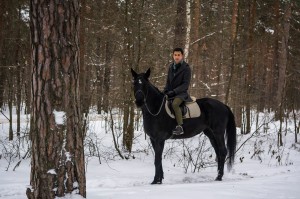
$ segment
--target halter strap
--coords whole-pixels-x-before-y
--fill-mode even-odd
[[[152,116],[156,116],[161,112],[163,105],[165,101],[166,95],[164,95],[162,102],[159,109],[157,113],[152,113],[149,108],[147,104],[148,89],[147,87],[147,91],[146,96],[144,93],[141,89],[137,90],[134,95],[135,95],[136,98],[136,94],[139,92],[140,92],[142,93],[144,97],[144,101],[146,108],[148,111]]]

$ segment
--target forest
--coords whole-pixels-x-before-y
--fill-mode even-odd
[[[12,156],[16,159],[31,159],[31,168],[30,183],[33,191],[27,189],[27,198],[47,198],[61,197],[77,188],[79,194],[86,198],[86,177],[84,173],[87,156],[96,156],[100,159],[105,155],[98,150],[96,138],[91,136],[91,124],[97,114],[101,119],[106,133],[110,132],[114,153],[122,159],[130,159],[134,158],[136,131],[143,131],[141,111],[135,105],[132,84],[131,68],[140,73],[152,69],[150,81],[162,91],[165,86],[168,68],[172,61],[172,50],[176,47],[184,48],[184,58],[192,70],[192,77],[189,93],[197,98],[207,97],[217,99],[229,106],[233,112],[240,135],[250,136],[262,126],[267,133],[271,122],[278,121],[278,127],[271,133],[276,136],[273,144],[279,147],[284,145],[285,137],[289,131],[293,134],[292,143],[299,143],[300,111],[300,0],[163,0],[80,0],[14,0],[8,1],[0,0],[0,134],[1,144],[0,159],[5,157],[4,150],[13,142],[20,147],[20,139],[28,144],[26,152],[14,151]],[[261,124],[261,114],[273,116]],[[56,175],[40,175],[49,172],[54,167]],[[51,183],[55,184],[57,190],[53,192]],[[24,122],[25,115],[31,115],[29,119]],[[58,166],[65,161],[65,167]],[[65,175],[73,176],[65,179]],[[8,164],[13,164],[11,159]]]

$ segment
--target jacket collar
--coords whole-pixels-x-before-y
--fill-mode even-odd
[[[176,65],[178,65],[174,62],[173,61],[172,68],[173,69],[175,70],[176,69]],[[180,66],[183,64],[184,60],[182,59],[180,62],[181,65]]]
[[[184,61],[182,61],[181,65],[176,73],[176,75],[174,76],[176,76],[185,69],[187,63]],[[174,62],[171,66],[173,67]]]

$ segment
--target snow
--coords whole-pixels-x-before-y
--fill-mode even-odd
[[[170,198],[174,199],[191,198],[220,198],[224,199],[241,198],[273,198],[294,199],[299,198],[300,190],[298,187],[300,180],[300,170],[294,167],[278,167],[270,168],[263,165],[259,165],[255,162],[237,165],[235,169],[235,173],[225,173],[224,180],[220,182],[213,181],[216,174],[215,169],[202,171],[202,173],[184,174],[181,169],[169,167],[165,167],[165,180],[163,185],[151,185],[148,183],[152,180],[153,168],[153,164],[147,161],[139,160],[124,160],[116,161],[110,164],[104,164],[100,165],[95,159],[88,164],[87,179],[87,198],[91,199],[106,198],[119,199],[128,198],[132,199],[149,198]],[[27,160],[14,172],[11,171],[5,172],[1,169],[0,192],[0,198],[11,199],[26,199],[25,192],[29,181],[30,167],[29,159]],[[239,172],[247,172],[248,175],[239,174]],[[64,198],[78,198],[73,195]]]
[[[270,28],[266,28],[265,31],[269,33],[274,34],[274,30]]]
[[[25,6],[27,7],[25,7],[22,9],[21,10],[21,19],[25,22],[29,22],[30,18],[29,13],[29,7]]]
[[[104,116],[93,113],[88,117],[90,122],[88,136],[99,147],[101,164],[99,164],[99,158],[92,155],[86,149],[87,174],[87,199],[94,199],[104,198],[109,199],[140,199],[167,198],[178,199],[187,198],[192,199],[200,198],[211,199],[215,198],[230,199],[234,198],[243,199],[263,199],[267,198],[278,199],[297,199],[300,195],[300,143],[294,143],[293,122],[287,121],[288,128],[287,134],[283,136],[283,147],[277,147],[276,141],[279,122],[271,122],[266,133],[262,127],[259,133],[238,136],[238,148],[245,141],[250,138],[240,149],[237,153],[234,167],[230,172],[225,171],[222,183],[214,181],[217,173],[213,154],[209,144],[205,142],[205,136],[201,135],[184,141],[167,141],[163,155],[164,180],[162,185],[149,185],[154,176],[153,151],[150,146],[148,137],[145,141],[143,131],[136,131],[132,154],[134,158],[124,160],[118,157],[113,147],[111,133],[105,130]],[[8,124],[3,116],[0,116],[0,129],[4,131],[0,135],[0,176],[0,199],[26,199],[25,190],[29,188],[30,176],[30,159],[22,160],[20,166],[13,171],[14,166],[21,159],[14,157],[7,172],[8,159],[4,159],[7,150],[2,147],[7,143]],[[187,166],[186,161],[182,156],[183,142],[190,151],[195,151],[200,143],[204,143],[202,150],[204,151],[203,155],[204,163],[211,162],[197,172],[193,173],[192,165]],[[63,199],[82,199],[77,194],[68,194]],[[22,130],[27,126],[28,117],[22,116]],[[258,126],[266,120],[261,113]],[[117,125],[115,131],[121,144]],[[26,142],[18,146],[26,148]],[[55,174],[55,170],[48,170],[49,173]],[[119,116],[115,111],[116,122]],[[257,125],[253,124],[252,133]],[[25,153],[25,148],[20,153]],[[267,117],[272,118],[272,114]],[[78,186],[75,182],[74,187]]]
[[[65,152],[66,158],[66,162],[71,161],[71,154],[69,152]]]
[[[47,172],[48,173],[53,175],[57,175],[56,171],[54,170],[56,169],[52,169]]]
[[[63,125],[66,118],[66,113],[63,111],[58,111],[54,110],[53,113],[55,117],[55,120],[56,124],[61,125]]]
[[[251,179],[240,181],[218,182],[205,182],[186,184],[167,185],[157,186],[146,185],[144,186],[114,189],[104,189],[103,191],[93,194],[93,193],[87,198],[112,198],[116,199],[120,198],[130,198],[134,199],[143,198],[170,198],[174,199],[191,198],[239,198],[263,198],[261,199],[270,198],[297,198],[300,193],[297,189],[297,183],[299,183],[299,175],[295,176],[291,174],[283,176],[275,176],[267,178]],[[287,186],[288,183],[294,186]]]

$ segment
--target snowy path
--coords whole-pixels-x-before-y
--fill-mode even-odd
[[[208,182],[193,184],[160,185],[153,186],[149,185],[145,186],[124,188],[98,189],[90,189],[89,198],[106,198],[119,199],[127,198],[133,199],[162,198],[179,199],[186,198],[191,199],[198,198],[211,199],[215,198],[230,199],[240,199],[244,198],[251,199],[257,198],[264,199],[268,198],[277,199],[296,199],[300,197],[300,191],[299,186],[300,180],[300,173],[290,173],[262,178],[255,178],[241,181],[223,182]]]
[[[99,163],[97,158],[89,159],[87,169],[87,198],[92,199],[208,199],[266,199],[270,198],[275,199],[300,199],[300,144],[294,144],[294,133],[289,133],[285,138],[285,146],[280,151],[276,145],[276,134],[269,133],[269,135],[263,134],[249,141],[236,155],[236,162],[234,168],[230,173],[226,172],[222,182],[215,182],[214,179],[217,176],[216,167],[203,169],[198,173],[184,173],[184,169],[177,163],[178,159],[167,158],[163,159],[163,163],[165,178],[162,185],[149,185],[154,176],[153,154],[150,149],[147,153],[139,152],[135,154],[136,159],[124,160],[119,160],[117,155],[107,163],[102,159],[102,164]],[[28,159],[23,161],[16,171],[11,171],[17,162],[13,162],[8,171],[5,171],[8,164],[3,155],[0,159],[0,199],[26,199],[25,191],[29,184],[30,178],[30,160]],[[112,139],[110,135],[105,133],[102,122],[96,122],[90,124],[91,131],[98,133],[99,139],[101,138],[101,150],[113,150]],[[0,135],[0,139],[7,140],[8,134],[8,124],[3,117],[0,117],[0,132],[6,132]],[[140,151],[146,150],[149,144],[143,138],[142,136],[135,140],[135,150]],[[252,154],[255,147],[261,151],[258,158]],[[283,165],[278,166],[276,155],[281,155]],[[72,195],[63,198],[66,199],[81,199],[78,196]],[[175,144],[168,142],[167,145],[178,148],[180,147]],[[248,137],[245,136],[237,143],[242,143]],[[0,155],[6,150],[0,148]],[[23,120],[27,121],[28,117],[22,116]],[[21,127],[26,129],[26,123]],[[272,128],[268,131],[273,132]]]
[[[237,165],[234,173],[226,173],[222,182],[216,182],[212,180],[216,176],[215,168],[207,169],[200,173],[194,173],[184,174],[181,168],[174,168],[166,166],[164,184],[160,185],[148,185],[152,178],[153,169],[153,165],[146,161],[137,160],[123,161],[117,161],[113,162],[109,165],[105,164],[99,165],[95,159],[89,163],[87,175],[87,199],[124,199],[144,199],[161,198],[180,199],[184,198],[193,199],[199,198],[210,199],[214,198],[231,199],[252,198],[263,199],[269,198],[276,199],[298,199],[300,195],[299,183],[300,185],[300,169],[297,169],[295,165],[275,167],[268,167],[264,165],[251,164],[251,162]],[[20,168],[15,171],[4,171],[1,163],[0,180],[0,199],[26,199],[25,191],[29,181],[29,160],[22,163]],[[238,173],[247,169],[248,175]],[[72,198],[80,198],[78,197],[69,197]]]
[[[149,162],[139,162],[137,160],[125,162],[122,166],[117,162],[109,166],[118,170],[116,171],[110,168],[101,167],[106,175],[98,176],[93,172],[88,173],[88,177],[92,175],[95,181],[93,182],[88,180],[88,198],[94,199],[98,198],[115,199],[142,199],[162,198],[167,199],[181,199],[185,198],[190,199],[198,198],[211,199],[217,198],[228,199],[254,198],[263,199],[269,198],[276,199],[293,199],[300,198],[300,191],[299,187],[300,181],[300,170],[295,165],[274,167],[268,167],[267,165],[257,164],[257,161],[250,161],[244,164],[237,164],[233,172],[229,173],[225,173],[224,181],[220,182],[213,181],[216,176],[216,168],[210,168],[198,173],[192,173],[184,174],[182,168],[175,168],[170,165],[165,166],[165,177],[164,184],[160,185],[149,185],[150,180],[151,182],[154,166]]]

